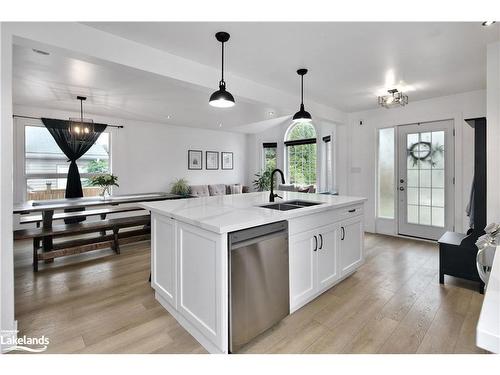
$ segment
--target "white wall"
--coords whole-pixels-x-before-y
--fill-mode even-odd
[[[177,178],[186,178],[190,184],[242,183],[246,185],[248,176],[246,160],[247,134],[191,128],[97,116],[88,113],[87,116],[98,122],[123,125],[123,129],[111,129],[111,146],[112,172],[119,177],[120,188],[114,188],[113,193],[120,194],[146,192],[169,191],[171,183]],[[233,152],[234,170],[205,170],[205,151],[222,151]],[[76,116],[79,114],[53,110],[17,105],[13,108],[15,114],[38,117],[50,117],[63,119]],[[188,149],[203,150],[203,170],[187,170],[187,153]],[[14,194],[17,200],[21,200],[24,196],[22,181],[22,162],[16,165],[15,175]],[[16,121],[15,137],[16,141],[16,161],[22,157],[23,140],[21,126],[23,121]]]
[[[12,93],[12,50],[11,35],[5,30],[3,22],[0,26],[0,80],[1,84],[0,89],[0,294],[0,331],[16,329],[16,323],[14,319],[14,291],[12,237],[12,207],[13,203],[12,188]]]
[[[500,222],[500,191],[499,193],[500,179],[499,161],[500,159],[500,42],[488,44],[487,55],[487,222]]]
[[[410,104],[403,108],[387,109],[383,108],[349,114],[349,125],[346,134],[342,133],[337,137],[340,144],[348,144],[348,160],[343,169],[341,163],[338,169],[339,175],[346,174],[339,180],[346,180],[348,188],[347,194],[367,197],[365,222],[367,231],[393,234],[397,232],[396,222],[392,221],[389,226],[385,225],[380,221],[377,226],[376,213],[376,148],[377,129],[387,127],[420,122],[425,122],[449,119],[454,119],[455,134],[455,227],[457,231],[467,230],[468,222],[465,212],[465,207],[468,202],[473,170],[473,160],[471,156],[473,151],[473,131],[463,119],[486,116],[486,93],[484,89],[455,95],[414,102],[410,100]],[[359,125],[359,120],[363,120],[363,125]]]

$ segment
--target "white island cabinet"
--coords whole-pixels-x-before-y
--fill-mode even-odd
[[[228,233],[284,220],[288,221],[290,305],[290,314],[354,272],[363,262],[363,198],[287,192],[279,192],[284,201],[297,199],[315,202],[320,204],[288,211],[279,211],[261,207],[267,203],[268,193],[255,193],[146,203],[140,204],[152,213],[152,254],[151,258],[152,284],[156,298],[183,327],[211,353],[228,353],[229,343],[229,298]]]

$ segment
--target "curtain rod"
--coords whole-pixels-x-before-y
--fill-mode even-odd
[[[13,117],[14,118],[24,118],[28,119],[41,120],[41,118],[39,117],[26,116],[22,115],[18,115],[14,114]],[[108,125],[106,124],[107,127],[118,128],[124,128],[124,126],[122,125]]]

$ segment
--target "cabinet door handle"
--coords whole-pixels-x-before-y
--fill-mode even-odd
[[[344,227],[341,227],[341,240],[344,240],[345,238],[345,231]]]
[[[356,209],[352,209],[347,211],[350,213],[352,213],[356,211]]]
[[[323,247],[323,239],[322,234],[319,234],[320,240],[320,244],[319,249],[321,250]]]
[[[317,251],[318,247],[318,240],[316,235],[313,236],[315,241],[315,246],[313,250],[313,251]]]

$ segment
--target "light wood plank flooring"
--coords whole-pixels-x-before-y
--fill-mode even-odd
[[[366,263],[353,275],[254,340],[242,349],[241,353],[484,353],[475,346],[475,329],[483,297],[475,291],[476,286],[447,277],[445,287],[438,284],[438,251],[436,245],[419,241],[367,234],[365,239],[366,251]],[[45,335],[50,338],[49,353],[202,353],[206,352],[155,300],[148,281],[150,263],[149,242],[123,246],[121,255],[114,255],[110,249],[56,260],[54,264],[40,264],[40,272],[34,274],[31,270],[31,243],[24,241],[15,244],[15,283],[16,315],[21,335],[36,336]]]

